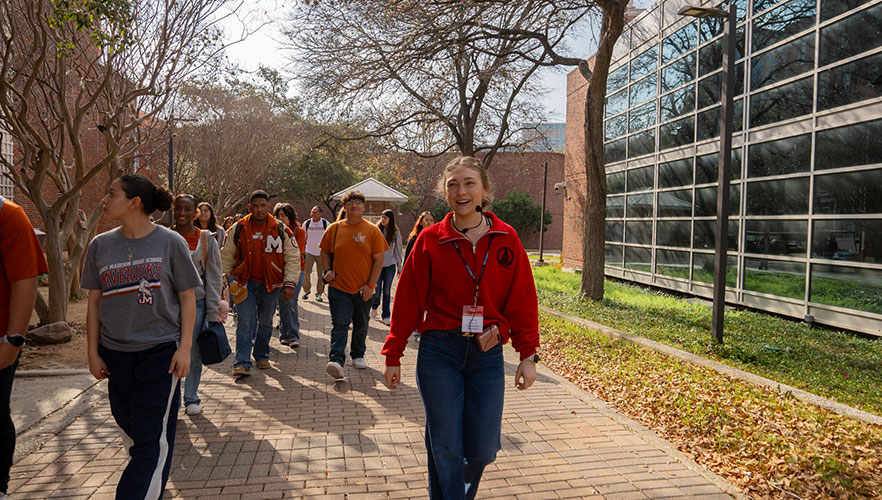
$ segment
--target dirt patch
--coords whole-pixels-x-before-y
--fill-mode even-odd
[[[88,369],[86,329],[87,300],[83,298],[69,303],[67,320],[71,323],[74,333],[73,338],[66,343],[46,345],[36,344],[28,344],[24,347],[18,370],[49,369]],[[31,327],[35,326],[39,320],[34,312],[31,322]],[[44,288],[40,290],[44,297],[47,293]]]

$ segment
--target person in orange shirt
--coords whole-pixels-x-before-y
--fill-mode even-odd
[[[360,191],[350,190],[345,193],[342,200],[345,210],[345,217],[330,225],[324,234],[320,243],[322,263],[325,270],[322,277],[329,285],[328,294],[332,321],[331,344],[327,373],[338,380],[344,378],[345,351],[350,322],[353,326],[350,353],[353,366],[360,370],[368,367],[364,359],[371,301],[382,266],[384,254],[389,246],[377,226],[363,219],[365,197]]]
[[[2,401],[0,416],[0,498],[6,499],[10,470],[13,458],[16,438],[15,427],[11,417],[10,400],[13,381],[24,341],[23,336],[27,329],[34,306],[37,290],[37,276],[49,271],[41,248],[30,222],[21,207],[0,196],[0,397]]]
[[[291,300],[286,301],[280,295],[278,304],[280,319],[279,330],[281,344],[294,348],[299,347],[300,339],[300,328],[298,304],[298,299],[304,280],[306,264],[305,259],[306,232],[297,222],[295,209],[288,203],[276,203],[273,216],[286,226],[286,232],[295,247],[300,250],[300,274],[294,296]]]

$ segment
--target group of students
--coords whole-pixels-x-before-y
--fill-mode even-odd
[[[421,334],[415,378],[425,409],[430,499],[474,499],[484,467],[493,461],[499,449],[504,388],[503,344],[511,341],[521,360],[515,375],[515,387],[526,390],[535,381],[539,341],[537,299],[529,261],[515,230],[487,210],[490,186],[486,168],[474,157],[458,157],[445,166],[439,190],[452,211],[437,224],[429,212],[421,213],[402,253],[402,240],[391,211],[385,211],[378,225],[364,219],[365,198],[359,191],[347,191],[342,200],[344,210],[333,224],[323,220],[317,207],[301,227],[290,204],[279,204],[270,215],[268,194],[258,190],[250,195],[249,213],[226,228],[217,227],[213,208],[184,193],[175,197],[143,176],[131,174],[115,179],[103,201],[105,218],[121,223],[120,227],[96,236],[89,245],[82,274],[82,287],[89,290],[87,326],[89,370],[98,379],[108,378],[109,402],[130,458],[117,487],[117,499],[161,498],[169,474],[183,378],[185,413],[200,413],[198,389],[202,366],[194,340],[209,322],[223,321],[226,310],[224,282],[237,313],[234,376],[248,376],[254,359],[258,368],[268,368],[273,312],[279,308],[281,342],[295,348],[299,342],[297,299],[305,280],[305,300],[312,289],[309,279],[313,265],[319,265],[316,299],[320,300],[326,283],[332,323],[327,373],[336,379],[343,379],[350,324],[352,331],[349,355],[355,368],[366,369],[365,352],[370,309],[382,306],[381,321],[391,326],[381,352],[385,359],[384,383],[393,391],[402,381],[400,361],[411,334]],[[149,214],[174,208],[172,228],[155,225]],[[4,333],[22,331],[22,319],[13,314]],[[401,275],[393,305],[389,292],[396,273]],[[45,262],[29,267],[31,274],[45,272]],[[0,300],[4,299],[3,270],[0,266]],[[0,327],[6,327],[5,312],[0,306]],[[11,255],[3,245],[3,262]]]

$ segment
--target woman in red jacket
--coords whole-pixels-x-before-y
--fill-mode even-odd
[[[484,467],[494,461],[501,444],[500,440],[504,390],[504,369],[502,345],[510,339],[521,360],[515,376],[515,386],[522,390],[531,386],[536,376],[536,351],[539,345],[537,296],[528,257],[515,231],[492,213],[484,212],[490,187],[486,169],[480,161],[471,157],[458,157],[445,166],[441,187],[452,211],[441,222],[422,230],[404,267],[395,297],[390,332],[381,351],[386,357],[385,384],[394,391],[401,379],[400,360],[409,337],[416,330],[422,334],[417,360],[416,379],[426,413],[426,443],[428,455],[429,494],[432,500],[474,499]],[[477,337],[496,326],[500,342],[481,345]]]

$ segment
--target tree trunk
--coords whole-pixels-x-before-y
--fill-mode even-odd
[[[45,315],[40,317],[42,323],[47,324],[66,320],[67,307],[69,299],[70,283],[68,279],[67,264],[64,260],[62,243],[60,239],[59,230],[60,225],[58,216],[48,212],[44,219],[46,230],[46,240],[45,249],[49,273],[49,280],[48,289],[49,293],[48,308]]]

